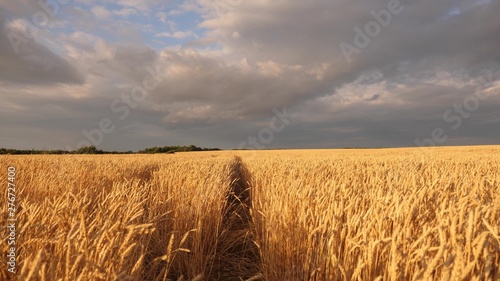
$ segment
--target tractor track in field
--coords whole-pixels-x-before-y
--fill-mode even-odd
[[[259,274],[261,267],[261,260],[259,248],[255,242],[255,230],[251,213],[252,201],[251,176],[248,170],[243,163],[240,157],[235,157],[230,166],[230,185],[226,196],[226,200],[222,216],[222,230],[219,239],[220,243],[217,245],[218,255],[215,260],[215,274],[208,279],[212,280],[245,280],[254,277]]]
[[[245,280],[264,280],[260,274],[262,269],[261,262],[260,250],[255,241],[256,233],[251,211],[252,205],[252,176],[242,161],[240,157],[234,157],[229,164],[227,177],[229,185],[224,187],[226,191],[224,198],[220,224],[217,235],[217,241],[215,245],[215,251],[208,253],[209,257],[206,264],[202,280],[238,281]],[[145,258],[144,265],[148,273],[142,280],[163,280],[164,271],[167,264],[164,260],[158,264],[154,264],[154,260],[164,255],[164,248],[158,244],[167,244],[172,230],[166,225],[158,224],[154,241],[162,241],[161,243],[155,242],[148,246],[148,254]],[[182,276],[186,275],[185,268],[171,268],[167,275],[169,280],[186,280]]]

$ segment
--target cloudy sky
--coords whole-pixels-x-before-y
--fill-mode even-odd
[[[194,0],[182,1],[134,0],[0,0],[0,147],[24,149],[71,149],[92,143],[105,150],[134,150],[154,146],[192,144],[205,147],[234,148],[238,147],[253,148],[394,147],[424,145],[453,145],[500,144],[500,0],[314,0]]]

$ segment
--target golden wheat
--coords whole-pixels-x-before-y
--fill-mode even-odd
[[[206,260],[215,254],[212,246],[217,239],[217,229],[220,225],[222,209],[228,180],[227,172],[230,156],[220,156],[214,161],[208,154],[200,157],[164,156],[1,156],[0,166],[5,169],[11,165],[17,167],[17,217],[18,221],[17,238],[17,274],[12,276],[4,265],[0,270],[0,279],[5,280],[17,278],[21,280],[163,280],[167,278],[177,279],[182,273],[189,281],[205,271]],[[3,216],[8,211],[2,206]],[[2,238],[6,236],[2,228]],[[163,256],[169,258],[156,259]]]
[[[500,146],[416,149],[248,151],[181,153],[172,155],[56,156],[0,156],[0,180],[6,184],[7,166],[17,167],[17,273],[13,276],[4,265],[0,270],[0,280],[39,280],[357,280],[500,280]],[[6,218],[7,208],[2,204],[2,217]],[[8,237],[4,226],[1,237]],[[8,198],[5,187],[2,198]]]
[[[500,242],[498,238],[500,221],[500,147],[460,147],[455,148],[413,149],[274,151],[240,153],[253,177],[254,218],[258,235],[257,241],[261,249],[263,274],[266,280],[420,280],[462,280],[467,279],[500,280]]]

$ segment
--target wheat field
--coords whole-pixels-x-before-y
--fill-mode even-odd
[[[2,186],[7,186],[7,167],[16,166],[17,206],[16,246],[17,256],[16,274],[8,273],[6,263],[7,241],[3,238],[0,280],[500,280],[500,146],[481,146],[477,147],[407,148],[401,149],[237,151],[178,153],[171,155],[126,155],[0,156]],[[2,218],[7,220],[7,187],[2,192]],[[8,237],[7,229],[3,226],[1,236]]]

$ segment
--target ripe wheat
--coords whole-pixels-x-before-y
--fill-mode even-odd
[[[17,167],[17,273],[12,276],[4,265],[0,269],[0,279],[39,280],[384,280],[500,280],[500,147],[480,147],[428,148],[425,153],[417,149],[248,151],[182,153],[171,155],[57,156],[0,156],[0,167],[4,170],[11,165]],[[2,204],[2,217],[6,217],[6,205]],[[2,228],[2,237],[6,237],[6,229]],[[8,191],[4,188],[3,199]]]

